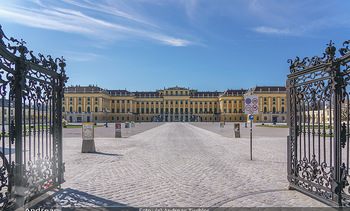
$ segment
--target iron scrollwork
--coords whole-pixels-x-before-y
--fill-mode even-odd
[[[304,70],[308,68],[322,64],[327,64],[333,61],[334,61],[336,49],[333,45],[334,44],[331,40],[327,48],[326,47],[325,52],[322,57],[315,56],[310,59],[309,57],[305,57],[304,59],[300,60],[300,59],[297,55],[296,59],[292,60],[293,59],[288,59],[287,62],[290,63],[290,73],[294,73],[299,71]],[[343,52],[345,52],[344,49]]]
[[[0,25],[0,102],[2,108],[6,107],[9,109],[6,120],[4,117],[4,109],[2,109],[2,117],[0,121],[1,132],[0,137],[1,145],[6,142],[6,146],[10,146],[9,150],[15,150],[4,157],[4,146],[1,153],[4,165],[0,166],[0,208],[7,209],[10,205],[17,204],[16,201],[20,197],[26,201],[47,190],[58,186],[63,182],[64,164],[62,161],[62,148],[59,147],[62,142],[62,135],[58,134],[62,123],[61,116],[58,112],[61,111],[62,104],[59,98],[63,98],[64,87],[68,79],[65,70],[66,63],[64,58],[55,58],[50,55],[39,54],[35,55],[32,50],[27,49],[25,40],[6,37]],[[14,114],[9,112],[13,105]],[[9,124],[8,128],[2,125]],[[25,190],[23,194],[20,190]]]
[[[28,164],[27,169],[25,172],[24,176],[26,183],[25,187],[27,188],[27,193],[29,197],[34,196],[34,195],[39,193],[48,188],[50,188],[53,186],[53,182],[51,178],[53,174],[53,166],[57,161],[52,158],[51,159],[46,157],[42,158],[38,157],[35,161],[29,161]]]
[[[343,46],[346,48],[340,48],[339,51],[342,56],[346,55],[349,51],[350,52],[349,46],[350,42],[350,40],[346,41],[344,41]]]
[[[346,138],[347,134],[346,134],[347,132],[346,125],[347,124],[343,123],[341,128],[340,137],[340,141],[342,148],[345,148],[346,142]]]
[[[339,49],[339,52],[342,57],[336,59],[336,49],[332,41],[328,44],[322,57],[316,57],[300,59],[298,56],[293,60],[290,59],[286,62],[290,63],[290,74],[288,75],[287,86],[290,95],[287,99],[290,106],[290,112],[288,116],[291,128],[290,131],[290,141],[288,150],[290,155],[289,159],[292,164],[288,166],[289,177],[291,186],[296,187],[300,190],[316,196],[326,202],[340,206],[350,206],[350,189],[348,180],[349,176],[348,168],[348,164],[343,162],[342,159],[350,160],[349,153],[342,153],[343,150],[349,150],[349,147],[345,147],[349,140],[349,129],[350,124],[349,111],[349,93],[347,93],[347,86],[350,80],[350,70],[349,66],[350,59],[349,40],[343,43],[344,48]],[[342,115],[342,109],[346,109],[346,116]],[[341,157],[346,154],[346,158]]]

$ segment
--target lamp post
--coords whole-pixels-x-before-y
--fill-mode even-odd
[[[129,111],[127,112],[128,116],[128,120],[130,121],[131,120],[130,115],[133,114]]]
[[[108,127],[107,119],[107,115],[109,111],[107,108],[104,108],[104,112],[106,113],[106,121],[105,126]]]
[[[264,117],[266,116],[261,115],[262,123],[262,125],[264,125],[265,121]],[[263,114],[265,114],[264,112]]]

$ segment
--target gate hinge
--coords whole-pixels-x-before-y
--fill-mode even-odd
[[[344,122],[343,125],[341,127],[340,141],[342,148],[344,148],[346,143],[346,134],[347,130],[346,132],[346,126]]]

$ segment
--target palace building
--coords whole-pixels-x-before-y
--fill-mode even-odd
[[[246,90],[242,89],[238,90],[227,90],[223,92],[205,92],[177,86],[151,92],[132,92],[125,90],[109,90],[90,85],[91,86],[72,86],[65,88],[65,92],[62,110],[64,118],[69,122],[122,122],[126,121],[147,122],[157,122],[161,121],[166,122],[187,121],[214,122],[225,121],[232,122],[247,121],[247,116],[244,112],[244,95],[259,95],[259,114],[255,116],[254,121],[261,122],[286,122],[286,88],[283,86],[259,86]]]

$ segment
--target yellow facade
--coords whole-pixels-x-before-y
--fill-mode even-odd
[[[252,89],[248,90],[247,95],[258,95],[259,99],[259,113],[258,115],[254,115],[254,119],[259,122],[286,122],[287,116],[286,117],[287,107],[287,103],[285,87],[271,87],[265,86],[267,87],[256,87]]]
[[[39,108],[38,105],[29,107],[27,104],[22,110],[22,118],[24,119],[26,124],[28,124],[30,119],[30,123],[41,121],[46,121],[46,119],[50,120],[50,113],[47,114],[45,109],[42,109],[42,107]],[[8,124],[14,121],[15,109],[12,102],[10,103],[6,98],[4,102],[4,107],[2,107],[2,100],[0,100],[0,124]]]
[[[246,121],[247,117],[244,113],[244,95],[250,94],[259,95],[260,110],[260,114],[256,116],[258,122],[272,122],[273,118],[277,118],[277,122],[286,122],[286,96],[285,87],[257,87],[247,90],[228,90],[224,92],[203,92],[178,86],[152,92],[131,92],[124,90],[106,90],[96,86],[72,86],[65,89],[65,96],[63,102],[63,117],[69,122],[111,122],[138,121],[142,122],[159,121],[171,122],[176,121],[195,121],[210,122],[227,121],[231,122],[240,121]]]

